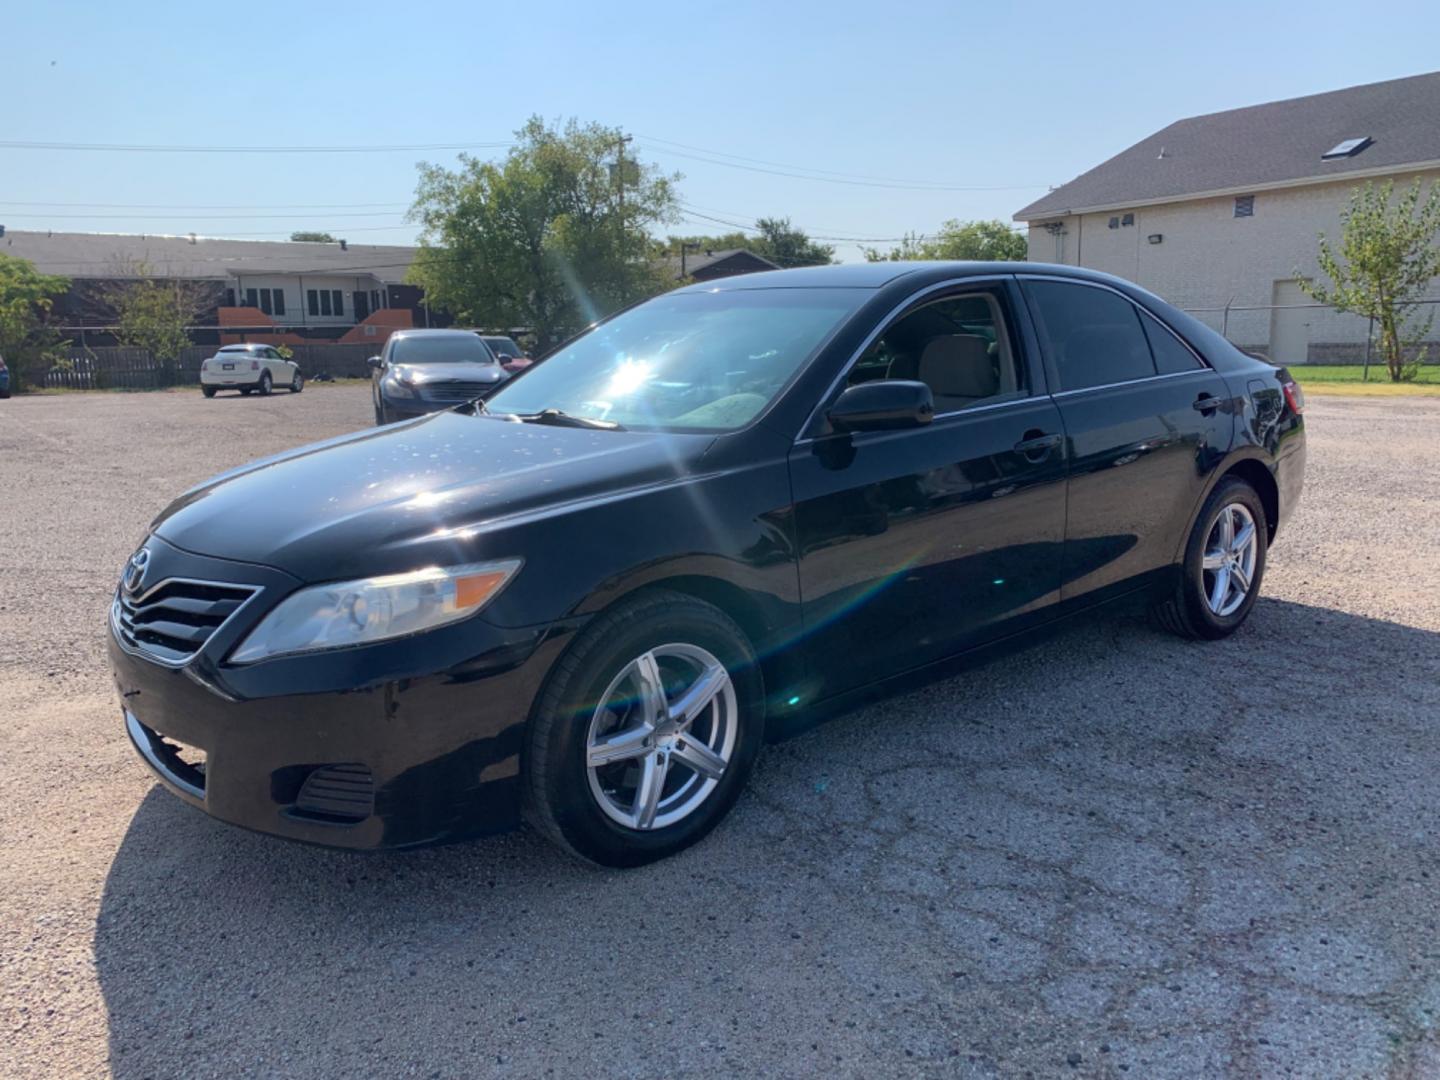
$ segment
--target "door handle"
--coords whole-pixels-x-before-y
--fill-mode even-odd
[[[1059,446],[1063,441],[1063,436],[1059,434],[1047,434],[1035,432],[1027,432],[1025,438],[1015,444],[1013,448],[1015,452],[1030,461],[1036,463],[1043,461],[1053,449]]]
[[[1192,407],[1203,414],[1208,415],[1214,413],[1224,403],[1222,399],[1211,395],[1207,392],[1203,392],[1192,404]]]

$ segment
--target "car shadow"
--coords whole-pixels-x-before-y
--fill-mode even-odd
[[[1262,600],[1240,635],[1206,646],[1172,639],[1127,616],[1101,617],[1032,649],[860,709],[766,751],[748,794],[714,836],[677,858],[633,872],[602,872],[564,857],[531,832],[400,854],[361,855],[295,845],[216,823],[155,787],[138,805],[104,883],[93,951],[108,1018],[110,1069],[123,1080],[176,1075],[468,1075],[596,1072],[670,1075],[702,1069],[801,1071],[842,1055],[849,1067],[904,1052],[935,1064],[965,1050],[994,1063],[1098,1022],[1056,1011],[1035,1027],[1048,990],[1079,973],[1112,987],[1199,955],[1223,971],[1224,945],[1194,932],[1212,914],[1211,874],[1233,881],[1281,873],[1302,901],[1319,879],[1344,882],[1354,850],[1440,834],[1440,815],[1425,794],[1440,752],[1419,722],[1436,711],[1440,633],[1283,601]],[[1401,928],[1430,893],[1388,892],[1378,869],[1377,910]],[[1286,851],[1318,850],[1316,869],[1273,869],[1283,821]],[[1400,658],[1407,672],[1389,677],[1383,665]],[[1137,962],[1136,940],[1156,953]]]

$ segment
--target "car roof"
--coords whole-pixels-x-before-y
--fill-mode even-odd
[[[858,288],[879,289],[907,276],[915,276],[917,285],[946,278],[1027,272],[1069,277],[1113,284],[1124,280],[1099,272],[1077,267],[1033,262],[929,261],[885,261],[873,263],[825,265],[745,274],[693,284],[677,291],[690,293],[781,288]]]
[[[452,337],[456,336],[473,337],[479,336],[474,331],[463,329],[412,328],[395,331],[391,336],[392,340],[398,338],[425,337]]]
[[[218,351],[248,351],[272,347],[266,343],[244,343],[242,344],[233,344],[222,346]]]

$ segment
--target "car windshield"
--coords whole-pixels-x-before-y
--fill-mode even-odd
[[[512,357],[519,357],[523,351],[510,337],[504,337],[489,336],[482,339],[496,354],[506,354]]]
[[[396,338],[392,345],[390,359],[392,363],[402,364],[461,363],[493,363],[493,356],[479,337],[473,334],[461,332],[456,334],[403,336]]]
[[[670,293],[618,315],[545,359],[486,400],[490,413],[535,414],[550,408],[578,417],[617,422],[625,427],[730,430],[743,426],[765,408],[833,329],[870,294],[867,289],[781,289]]]

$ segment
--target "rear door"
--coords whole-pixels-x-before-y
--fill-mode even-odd
[[[877,379],[917,379],[929,383],[937,405],[934,422],[919,428],[845,435],[813,430],[795,445],[790,460],[800,558],[799,573],[813,697],[838,693],[942,658],[1024,622],[1058,599],[1065,508],[1065,459],[1059,409],[1044,391],[1043,374],[1016,330],[1017,293],[1011,279],[965,282],[916,301],[880,329],[836,388]]]
[[[1176,558],[1191,513],[1213,468],[1232,445],[1234,407],[1227,384],[1173,331],[1118,291],[1099,284],[1039,276],[1021,278],[1024,294],[1040,340],[1047,373],[1067,434],[1070,472],[1062,598],[1098,598],[1136,586],[1145,576],[1168,570]]]

